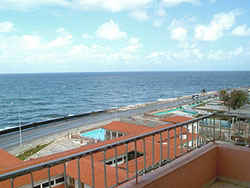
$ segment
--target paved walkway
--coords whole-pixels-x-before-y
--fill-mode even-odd
[[[63,137],[58,139],[41,150],[35,154],[28,158],[29,159],[37,158],[53,154],[65,151],[72,149],[78,148],[87,144],[88,140],[81,139],[81,143],[80,144],[79,140],[73,139],[71,139],[67,137]]]

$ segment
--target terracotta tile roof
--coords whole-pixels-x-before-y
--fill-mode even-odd
[[[19,164],[23,162],[23,161],[17,158],[4,150],[0,148],[0,170],[2,169],[11,167]]]
[[[126,139],[143,134],[143,133],[150,132],[154,130],[170,126],[171,125],[164,125],[154,128],[144,126],[129,124],[121,122],[114,122],[107,125],[107,127],[111,128],[116,131],[121,130],[128,134],[128,135],[86,146],[74,149],[40,158],[27,161],[20,162],[20,160],[15,162],[19,162],[15,166],[11,166],[3,167],[5,169],[0,169],[0,174],[30,166],[67,156],[85,151],[102,146],[105,146],[112,143]],[[95,163],[96,185],[100,185],[100,187],[103,187],[103,163],[100,162],[103,161],[103,152],[99,152],[93,155]],[[150,137],[145,138],[146,154],[146,164],[149,166],[152,161],[152,136],[148,136]],[[154,136],[154,159],[157,163],[160,159],[160,134]],[[34,173],[34,182],[42,179],[46,179],[48,175],[47,168]],[[26,185],[30,183],[30,175],[26,175],[15,179],[15,185]],[[169,154],[172,159],[174,152],[174,129],[170,129],[169,132],[170,143],[169,144],[170,153]],[[85,170],[82,174],[83,174],[83,182],[89,185],[92,185],[92,175],[89,170]],[[81,159],[81,169],[86,169],[91,169],[90,155]],[[108,173],[110,173],[108,179],[111,183],[115,181],[114,174],[116,168],[106,165]],[[62,174],[63,172],[63,167],[64,166],[61,165],[51,168],[51,175]],[[76,170],[73,172],[75,168],[76,162],[70,162],[67,168],[67,173],[69,173],[74,177]],[[115,148],[106,150],[106,160],[115,156]],[[125,145],[120,145],[122,146],[117,146],[117,152],[118,156],[123,154],[124,156],[126,150]],[[137,151],[143,153],[143,140],[137,140]],[[132,160],[128,162],[129,164],[129,172],[135,172],[135,160]],[[142,156],[137,159],[138,163],[138,169],[142,169],[144,164]],[[162,144],[163,153],[163,157],[166,158],[167,156],[167,144]],[[127,144],[128,151],[134,151],[135,147],[134,142],[130,142],[132,143]],[[9,187],[11,181],[0,182],[0,187]],[[167,142],[167,132],[162,132],[162,143]],[[122,181],[124,177],[124,170],[119,170],[119,175]],[[176,144],[177,146],[181,144],[180,138],[176,137]],[[182,128],[176,128],[176,135],[180,134]],[[122,169],[126,168],[126,163],[119,165]],[[183,134],[185,134],[187,129],[182,127]],[[181,149],[177,147],[176,152],[179,154]],[[191,138],[192,134],[189,132],[189,141]],[[126,128],[127,125],[130,128]],[[183,147],[183,152],[185,149]],[[88,172],[90,174],[85,174]]]
[[[93,186],[92,181],[91,161],[92,160],[81,159],[80,162],[80,171],[81,181],[90,186]],[[95,183],[95,187],[100,188],[105,187],[104,176],[104,164],[100,162],[94,161],[94,171]],[[116,170],[115,168],[108,165],[106,165],[107,186],[110,187],[116,184]],[[78,180],[77,161],[75,160],[68,163],[67,168],[67,175],[74,178]],[[127,178],[127,174],[125,170],[121,169],[118,169],[118,180],[119,182],[124,180]],[[129,177],[132,177],[133,174],[129,173]],[[90,169],[91,170],[86,170],[86,169]]]
[[[29,175],[23,175],[25,176],[16,177],[14,180],[14,187],[19,187],[30,184],[31,186],[31,176]],[[33,181],[36,182],[40,180],[43,180],[48,178],[48,170],[46,169],[41,170],[37,171],[31,174],[33,174]],[[56,176],[62,174],[63,174],[63,165],[57,165],[59,166],[51,167],[50,171],[50,175],[51,177]],[[9,180],[4,181],[0,182],[0,187],[7,188],[7,187],[11,187],[11,181]],[[3,173],[7,173],[5,172],[3,171]]]
[[[174,123],[179,123],[184,122],[190,120],[194,119],[193,118],[182,116],[171,116],[173,117],[168,117],[161,120],[162,121],[164,121]]]
[[[114,131],[122,133],[131,134],[142,132],[149,130],[153,130],[153,128],[145,126],[134,124],[127,123],[123,122],[115,121],[110,122],[112,123],[106,124],[108,125],[101,127],[105,129]]]

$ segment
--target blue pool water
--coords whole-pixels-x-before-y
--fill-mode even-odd
[[[105,140],[105,129],[99,128],[101,129],[97,129],[92,131],[86,132],[81,134],[80,136],[85,137],[87,137],[95,139]]]
[[[198,114],[198,112],[194,111],[183,110],[183,112],[191,114]]]
[[[165,111],[156,113],[153,114],[155,115],[162,115],[175,111],[183,109],[185,107],[179,107],[181,108],[177,108]],[[182,111],[188,113],[192,114],[196,114],[199,112],[187,111],[189,110],[184,110]],[[204,104],[202,103],[195,103],[197,104],[193,104],[187,105],[190,107],[196,106],[200,104]]]
[[[166,111],[155,113],[153,114],[158,115],[162,115],[175,111],[182,109],[183,109],[183,107],[181,108],[177,108]]]

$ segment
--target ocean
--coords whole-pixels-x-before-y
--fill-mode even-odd
[[[20,121],[22,125],[66,116],[80,114],[92,111],[137,104],[155,101],[162,99],[177,97],[199,93],[204,88],[208,91],[218,90],[235,87],[250,86],[250,71],[234,72],[223,72],[219,71],[217,72],[117,72],[95,73],[58,73],[24,74],[0,74],[0,130],[18,126],[19,122],[19,113],[20,115]]]

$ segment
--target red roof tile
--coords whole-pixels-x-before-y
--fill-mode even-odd
[[[105,126],[102,127],[105,129],[110,130],[122,133],[131,134],[143,132],[149,130],[153,130],[153,128],[145,126],[134,124],[127,123],[123,122],[116,121],[112,121],[112,122],[108,124]]]
[[[2,169],[11,167],[19,164],[23,162],[23,161],[17,158],[4,150],[0,148],[0,170]]]
[[[182,116],[171,116],[173,117],[168,117],[161,120],[162,121],[170,122],[175,123],[180,123],[190,120],[194,119],[193,118]]]

